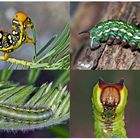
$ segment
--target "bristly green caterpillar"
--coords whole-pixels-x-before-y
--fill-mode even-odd
[[[140,27],[139,29],[138,25],[132,25],[124,21],[120,20],[109,20],[101,22],[95,26],[90,30],[87,30],[80,33],[79,34],[85,33],[89,33],[90,35],[90,43],[91,49],[96,49],[101,46],[102,41],[103,42],[107,42],[108,46],[109,45],[115,44],[113,45],[120,44],[122,46],[126,46],[126,45],[130,46],[132,51],[136,50],[136,49],[140,48]]]
[[[49,119],[49,118],[53,116],[53,113],[51,109],[46,109],[42,108],[42,109],[29,108],[15,107],[10,105],[4,104],[1,103],[0,106],[0,118],[5,119],[8,121],[11,121],[21,123],[25,123],[30,125],[31,124],[36,124],[43,123]]]
[[[126,131],[124,127],[125,126],[124,119],[124,111],[127,101],[128,92],[126,86],[125,88],[124,82],[123,80],[119,80],[121,81],[117,83],[108,83],[104,81],[101,79],[100,78],[98,83],[97,83],[93,89],[92,101],[93,105],[94,120],[94,124],[95,132],[97,138],[123,138],[127,137]]]

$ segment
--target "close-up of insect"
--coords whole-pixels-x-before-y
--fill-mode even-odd
[[[7,60],[8,58],[9,53],[13,52],[15,50],[23,45],[23,44],[28,43],[32,44],[34,45],[36,41],[35,41],[32,39],[28,37],[28,33],[27,33],[26,29],[30,27],[33,28],[34,26],[31,19],[28,16],[28,15],[23,12],[17,12],[12,21],[12,33],[7,32],[3,31],[0,32],[0,42],[1,46],[0,47],[0,51],[4,52],[4,60]]]
[[[129,24],[127,22],[119,20],[107,20],[109,21],[105,21],[98,24],[90,30],[88,31],[84,31],[78,34],[89,33],[90,35],[90,43],[91,49],[96,49],[101,46],[101,42],[107,42],[108,45],[112,45],[112,44],[116,45],[117,44],[121,44],[121,46],[125,46],[128,45],[130,46],[132,51],[137,50],[135,49],[140,48],[140,28],[137,27],[137,26]]]
[[[53,69],[66,70],[70,68],[70,47],[69,49],[70,41],[70,34],[69,17],[68,6],[69,6],[68,2],[61,2],[63,3],[55,2],[57,3],[49,2],[33,2],[35,3],[29,2],[1,2],[0,7],[1,8],[0,15],[1,19],[0,20],[1,24],[0,29],[0,69],[6,69],[4,68],[15,69],[33,69],[37,68],[46,69]],[[57,9],[57,13],[53,11]]]
[[[30,1],[19,1],[0,1],[0,80],[0,137],[3,138],[94,138],[140,138],[140,112],[139,108],[140,104],[140,41],[140,1],[82,1]]]
[[[117,83],[108,83],[101,79],[99,79],[99,81],[95,86],[93,90],[92,100],[94,117],[94,127],[97,139],[98,138],[123,138],[127,137],[124,120],[124,111],[127,101],[128,92],[126,86],[125,88],[124,82],[125,81],[121,80]]]
[[[71,28],[72,32],[71,36],[71,49],[73,50],[72,57],[72,63],[73,69],[88,70],[101,70],[101,69],[105,70],[112,69],[110,70],[116,69],[123,70],[136,69],[140,70],[140,62],[139,64],[140,56],[140,21],[140,17],[137,13],[139,12],[140,2],[121,2],[123,3],[118,2],[112,3],[114,2],[82,2],[76,3],[72,2],[71,5],[71,17],[72,23]],[[80,19],[82,19],[82,23]]]
[[[125,137],[132,138],[139,138],[140,134],[137,130],[139,127],[140,122],[139,118],[140,116],[140,112],[138,108],[140,104],[139,100],[140,98],[139,91],[140,93],[139,82],[139,71],[104,71],[72,71],[71,82],[71,137],[82,138],[84,137],[89,138],[127,138]],[[82,128],[81,126],[82,123]]]

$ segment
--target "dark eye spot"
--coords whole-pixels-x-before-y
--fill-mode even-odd
[[[28,17],[27,20],[29,22],[32,20]]]
[[[0,35],[0,41],[3,37],[3,32],[1,30]]]
[[[0,42],[0,48],[2,48],[2,42]]]
[[[2,44],[3,40],[3,31],[0,31],[0,48],[4,47],[3,46],[3,42]]]
[[[20,38],[20,32],[17,30],[13,30],[12,33],[12,35],[18,39]]]
[[[13,19],[12,22],[12,24],[16,26],[20,26],[19,22],[17,20]]]
[[[7,36],[7,42],[10,46],[11,45],[13,44],[13,40],[11,35],[9,33]]]

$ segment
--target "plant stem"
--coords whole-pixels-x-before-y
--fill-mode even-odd
[[[9,59],[5,61],[12,63],[12,64],[21,65],[22,65],[26,67],[30,68],[31,65],[33,65],[33,63],[28,61],[20,60],[18,60],[14,58],[7,58]],[[3,56],[0,56],[0,60],[3,60]]]

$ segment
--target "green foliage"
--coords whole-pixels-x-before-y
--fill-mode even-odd
[[[1,74],[0,81],[7,81],[10,77],[13,72],[14,71],[6,69],[0,72]]]
[[[28,83],[32,84],[33,83],[36,81],[39,75],[41,70],[38,69],[34,69],[30,71],[29,74],[28,79]]]
[[[68,138],[69,136],[69,135],[68,131],[63,128],[59,126],[54,126],[56,127],[50,127],[49,130],[50,131],[54,133],[56,133],[54,134],[58,137],[64,138]]]
[[[67,85],[69,81],[69,72],[64,72],[57,80],[50,83],[46,83],[42,84],[39,88],[32,85],[37,79],[41,71],[33,70],[29,71],[28,82],[31,85],[27,85],[13,84],[12,82],[8,82],[8,80],[12,74],[12,71],[8,70],[9,71],[6,70],[1,72],[0,76],[5,78],[0,78],[5,80],[0,82],[0,100],[1,104],[6,104],[11,106],[12,107],[18,106],[20,109],[20,107],[31,108],[47,108],[52,110],[53,114],[54,115],[50,118],[49,118],[47,122],[45,122],[37,124],[31,124],[23,123],[16,121],[16,116],[14,117],[15,121],[5,119],[1,119],[0,122],[0,129],[7,130],[24,130],[33,129],[52,126],[59,124],[69,119],[70,115],[70,96],[69,92],[67,88]],[[8,76],[4,77],[7,72]]]
[[[10,58],[6,61],[8,62],[12,63],[11,64],[9,68],[13,67],[14,64],[16,67],[21,66],[24,68],[22,69],[35,69],[33,68],[52,70],[68,70],[70,67],[70,51],[69,47],[70,43],[70,28],[69,24],[67,24],[62,32],[58,34],[53,36],[46,44],[45,46],[41,48],[37,53],[36,49],[36,45],[35,43],[34,50],[34,57],[32,62],[30,62],[22,60],[18,60],[13,58]],[[31,32],[33,32],[33,37],[35,41],[36,39],[36,33],[35,29]],[[3,60],[3,58],[4,57],[0,56],[0,60]],[[46,53],[44,55],[44,52],[48,52]]]

